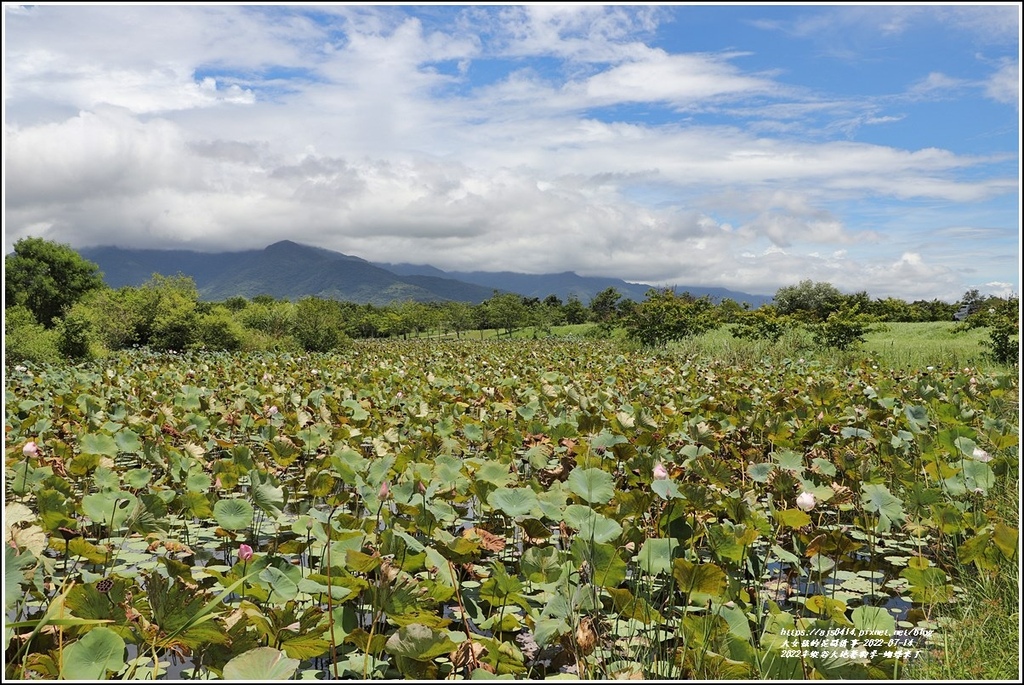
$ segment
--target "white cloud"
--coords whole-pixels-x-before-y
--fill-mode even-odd
[[[1019,111],[1020,99],[1020,79],[1019,62],[1006,60],[1003,64],[990,78],[985,86],[985,95],[999,102],[1009,104],[1017,104]]]
[[[880,295],[953,290],[964,275],[932,253],[910,248],[894,259],[887,229],[850,220],[848,206],[868,205],[901,211],[903,199],[919,205],[973,203],[1018,192],[1017,179],[994,171],[1014,158],[1009,153],[957,154],[941,147],[912,149],[841,140],[861,126],[893,124],[903,115],[885,111],[877,97],[829,96],[783,83],[776,71],[741,69],[740,52],[671,52],[649,45],[669,9],[582,5],[467,7],[443,27],[392,6],[317,6],[326,19],[278,6],[64,7],[44,6],[6,14],[5,243],[36,233],[80,246],[104,241],[126,245],[223,249],[257,248],[285,237],[378,261],[428,262],[443,268],[546,272],[567,270],[670,285],[707,284],[766,293],[806,277]],[[936,70],[914,92],[931,97],[980,86]],[[1008,102],[1017,64],[1006,62],[988,84],[988,97]],[[662,119],[628,119],[632,107],[671,112]],[[628,112],[616,121],[602,120],[592,109],[615,106]],[[892,32],[909,30],[897,12],[888,24]],[[474,80],[491,68],[485,86]]]
[[[643,59],[623,63],[593,76],[579,84],[570,84],[569,91],[579,90],[588,104],[605,105],[627,102],[666,102],[685,104],[712,99],[717,97],[741,94],[748,96],[760,93],[778,93],[780,87],[769,79],[747,76],[723,59],[707,55],[669,55],[660,50],[654,50]]]
[[[913,98],[931,98],[948,94],[967,85],[964,80],[953,78],[945,74],[937,72],[931,72],[928,76],[913,84],[908,90],[908,95]]]

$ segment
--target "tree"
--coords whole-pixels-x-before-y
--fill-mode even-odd
[[[24,305],[45,328],[54,328],[67,309],[89,292],[105,287],[98,265],[84,259],[69,246],[34,237],[28,237],[16,241],[14,248],[14,253],[5,257],[5,307]]]
[[[497,293],[483,304],[487,319],[494,328],[505,331],[510,337],[514,330],[527,324],[529,312],[522,296],[514,293]]]
[[[563,308],[563,314],[565,323],[570,324],[584,324],[587,320],[587,310],[576,296],[571,295]]]
[[[446,302],[443,307],[443,324],[447,329],[456,333],[457,338],[461,338],[461,333],[470,330],[474,324],[474,309],[470,304],[463,302]]]
[[[780,288],[774,296],[774,303],[780,314],[794,316],[804,321],[823,322],[844,303],[845,297],[841,292],[829,283],[804,280],[797,285]]]
[[[988,344],[990,356],[998,362],[1015,366],[1019,365],[1020,353],[1019,297],[1010,297],[994,308],[989,318],[991,329]]]
[[[664,346],[669,342],[702,334],[719,326],[714,306],[708,297],[696,299],[686,293],[677,296],[671,289],[658,290],[653,288],[647,292],[646,299],[635,306],[626,318],[625,324],[628,337],[646,346]]]
[[[155,349],[166,350],[185,350],[196,341],[198,334],[198,291],[192,278],[181,274],[172,277],[155,274],[142,288],[148,300],[154,301],[151,323],[151,336],[147,343]]]
[[[849,307],[844,307],[830,314],[825,321],[809,325],[814,342],[820,346],[840,350],[847,350],[864,342],[864,335],[871,331],[871,317],[858,311],[857,306]]]
[[[6,307],[4,318],[4,345],[5,359],[7,363],[31,362],[36,363],[56,363],[62,358],[58,347],[59,343],[57,331],[46,329],[36,321],[34,315],[24,306],[17,305]]]
[[[763,305],[757,309],[747,312],[741,316],[733,332],[737,338],[763,340],[773,343],[777,342],[787,330],[793,326],[787,317],[779,316],[776,308],[772,305]]]
[[[199,315],[196,324],[196,338],[194,346],[212,350],[234,351],[242,349],[245,338],[245,332],[241,324],[233,317],[230,308],[224,305],[215,305]]]
[[[296,306],[294,335],[302,347],[308,352],[328,352],[342,346],[347,340],[344,330],[345,323],[341,315],[341,311],[336,302],[312,296],[300,299]]]
[[[614,287],[608,287],[593,297],[589,306],[593,320],[605,327],[610,328],[613,323],[618,319],[619,311],[618,305],[622,297],[621,293]]]

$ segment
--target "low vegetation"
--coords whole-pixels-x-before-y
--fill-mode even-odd
[[[999,679],[1019,663],[1019,392],[1016,359],[999,359],[990,334],[1012,315],[990,299],[983,323],[881,321],[847,298],[833,311],[745,310],[661,290],[642,303],[622,304],[609,292],[585,320],[561,324],[514,318],[541,305],[498,294],[475,314],[488,316],[489,328],[429,326],[386,337],[359,335],[343,304],[319,300],[198,303],[187,279],[159,277],[142,289],[89,288],[47,322],[39,320],[27,295],[9,292],[5,412],[5,679],[492,679]],[[46,358],[11,355],[13,342]],[[402,308],[358,308],[385,317]],[[97,311],[121,312],[106,324]]]

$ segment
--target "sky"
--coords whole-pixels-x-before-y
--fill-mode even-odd
[[[31,235],[79,248],[100,245],[221,251],[258,249],[285,238],[378,262],[428,264],[447,270],[552,273],[567,271],[668,287],[715,286],[766,296],[805,280],[830,283],[845,293],[954,302],[970,289],[1004,297],[1020,290],[1020,97],[1021,5],[1015,2],[982,4],[364,4],[4,4],[4,249]]]

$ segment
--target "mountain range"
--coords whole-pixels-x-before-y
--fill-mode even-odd
[[[554,294],[564,302],[573,296],[586,306],[594,296],[608,288],[614,288],[625,298],[642,301],[652,285],[602,277],[584,277],[571,272],[537,275],[513,272],[457,271],[447,272],[429,265],[375,263],[338,252],[284,240],[256,250],[212,253],[184,250],[131,249],[112,246],[87,247],[76,250],[82,257],[98,265],[108,287],[138,286],[150,280],[155,273],[167,276],[182,274],[193,278],[202,300],[221,301],[234,296],[251,298],[261,294],[292,300],[310,296],[381,306],[397,301],[461,301],[477,304],[491,298],[496,292],[509,292],[542,299]],[[696,297],[708,296],[715,302],[727,298],[756,307],[771,301],[772,296],[756,295],[719,288],[691,286],[673,288],[677,293],[687,292]]]

